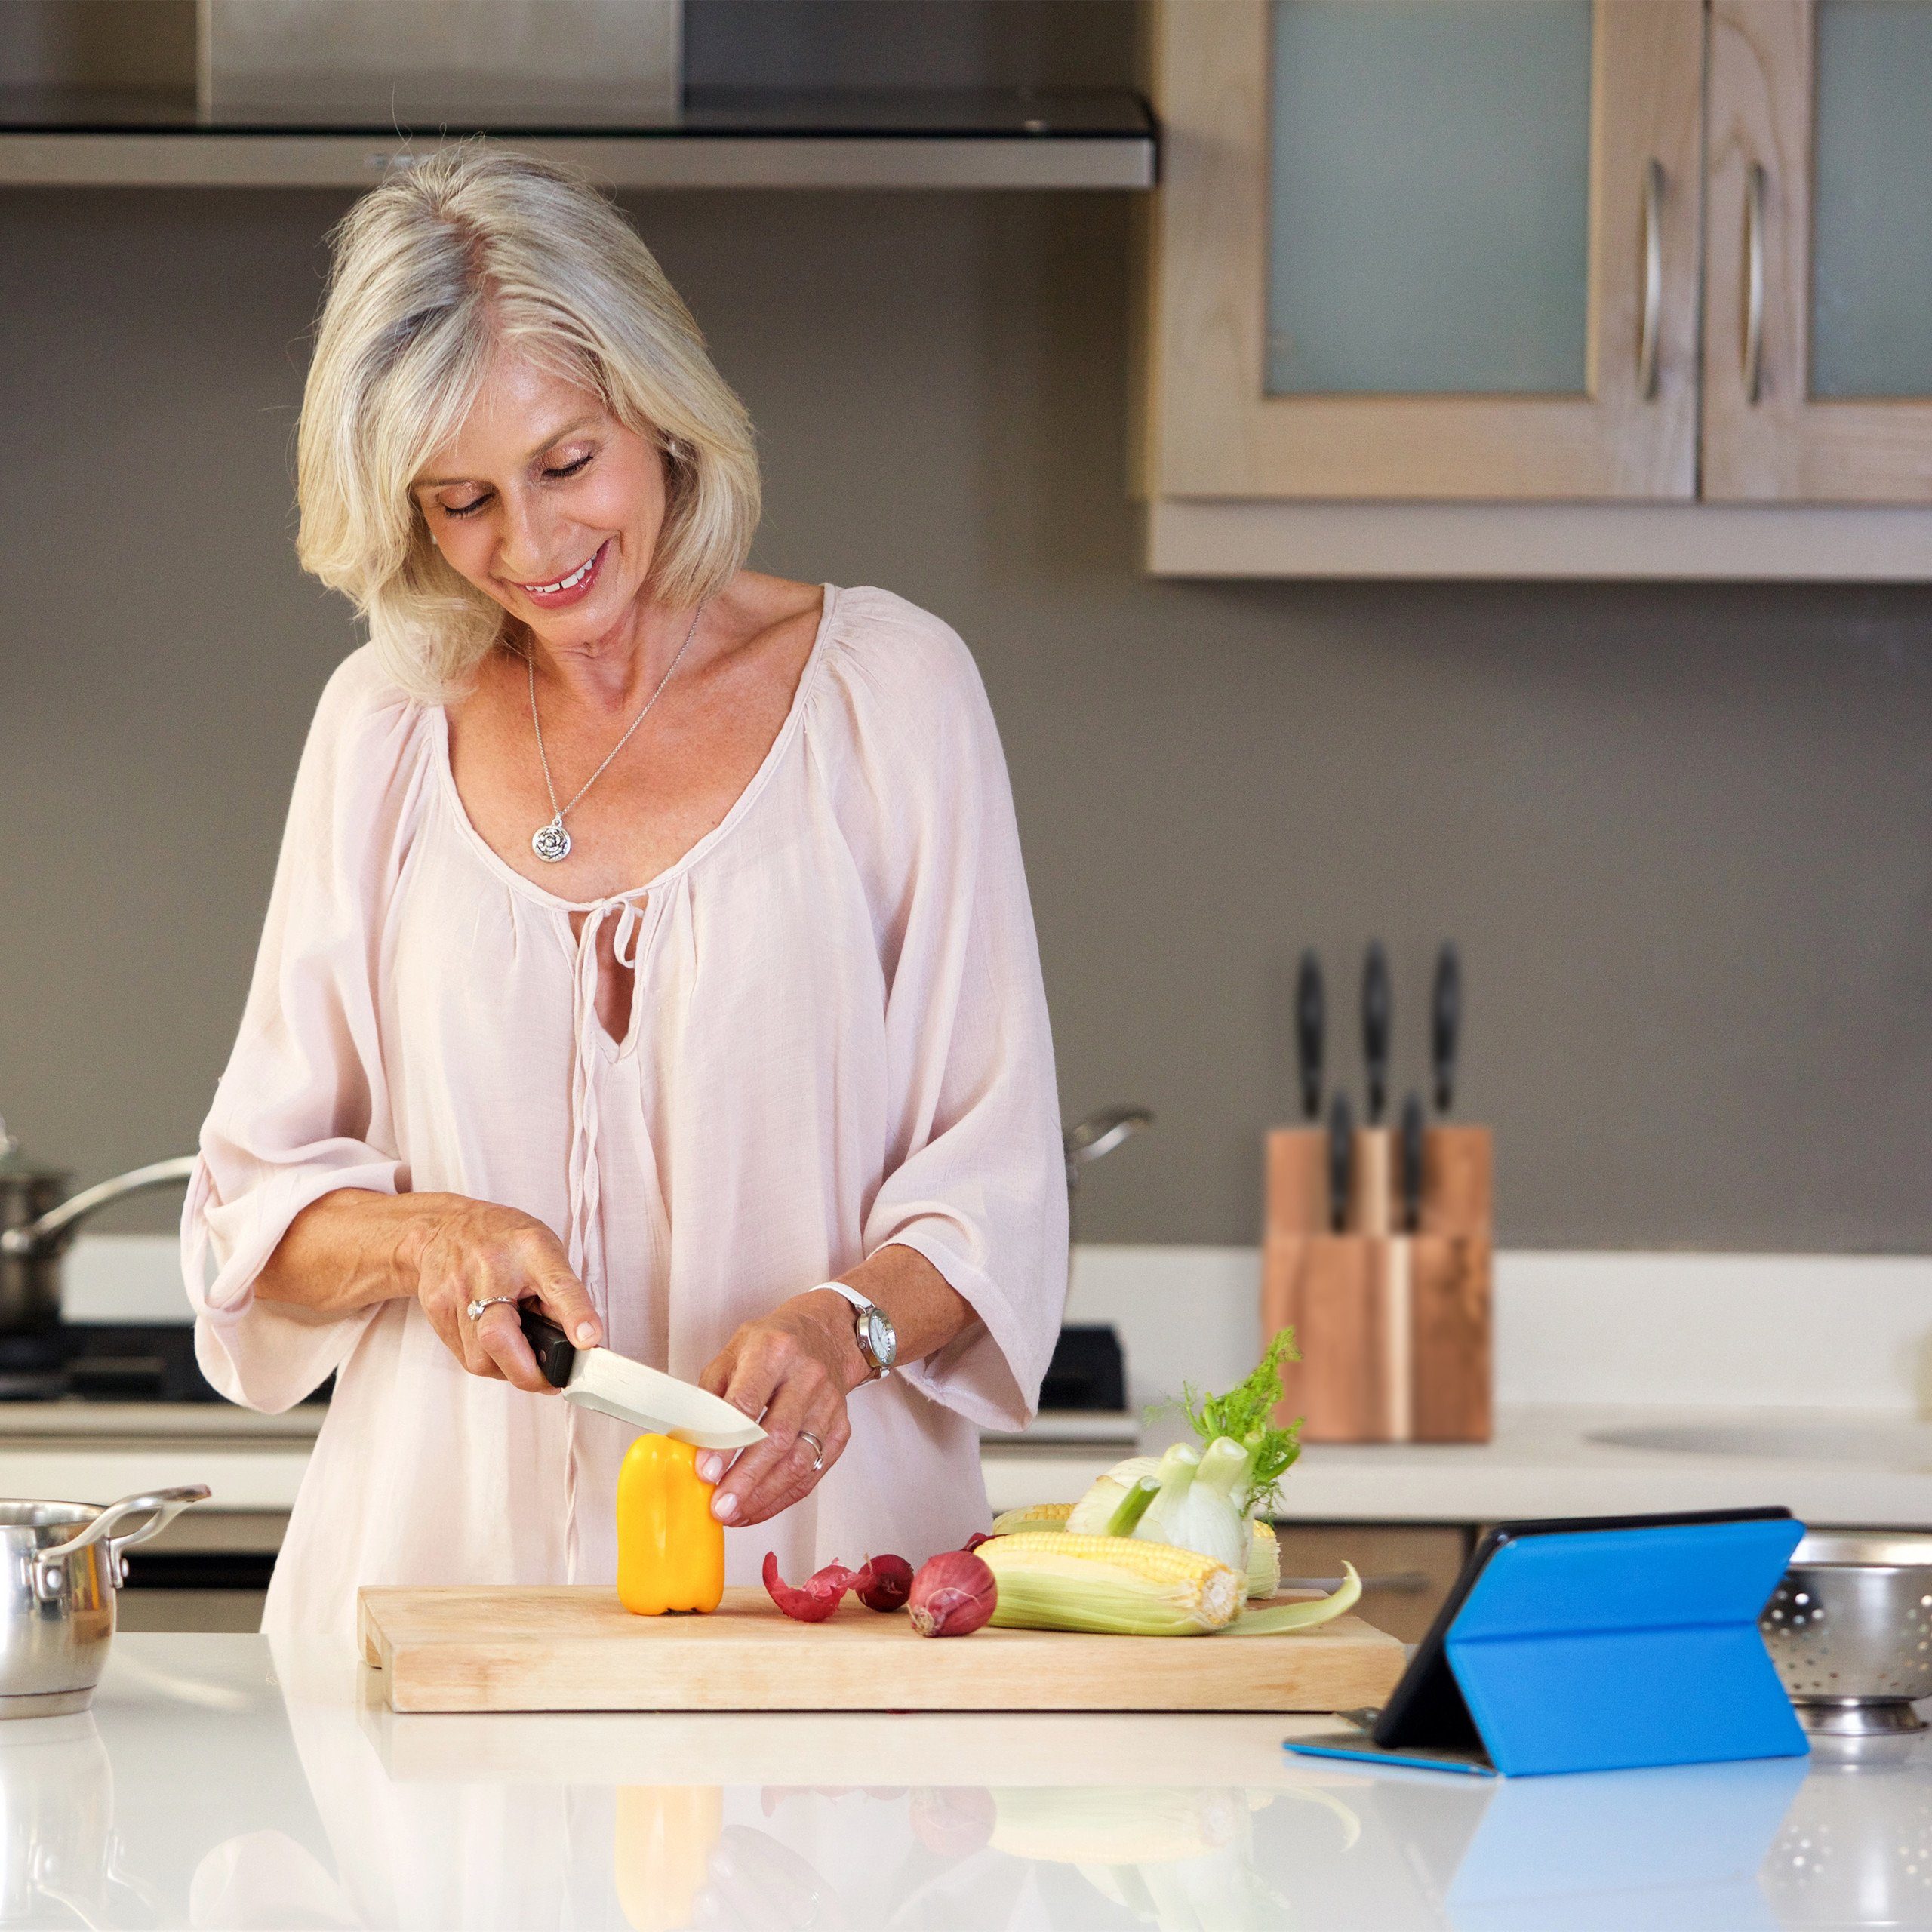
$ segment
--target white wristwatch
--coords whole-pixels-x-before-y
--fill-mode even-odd
[[[891,1371],[897,1357],[897,1334],[891,1322],[883,1310],[854,1289],[840,1281],[829,1280],[814,1285],[838,1294],[851,1303],[856,1312],[855,1338],[860,1353],[871,1371],[869,1379],[881,1379]]]

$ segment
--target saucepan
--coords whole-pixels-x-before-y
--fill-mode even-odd
[[[125,1550],[160,1533],[184,1509],[209,1497],[208,1487],[197,1484],[130,1496],[106,1506],[55,1501],[0,1500],[0,1549],[5,1555],[5,1577],[0,1580],[0,1718],[61,1715],[87,1709],[101,1675],[115,1627],[116,1594],[126,1575]]]

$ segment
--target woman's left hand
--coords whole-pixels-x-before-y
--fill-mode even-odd
[[[699,1377],[700,1386],[764,1424],[767,1438],[739,1453],[720,1482],[712,1503],[714,1515],[733,1527],[744,1527],[767,1520],[803,1498],[835,1463],[850,1440],[846,1395],[864,1378],[866,1368],[857,1347],[850,1306],[835,1294],[816,1291],[783,1302],[768,1315],[742,1325]],[[716,1481],[725,1461],[720,1451],[704,1451],[697,1458],[698,1474],[706,1481]],[[814,1469],[814,1445],[802,1438],[808,1432],[823,1444],[821,1466]]]

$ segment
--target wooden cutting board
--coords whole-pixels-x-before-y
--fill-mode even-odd
[[[1304,1633],[1252,1637],[1132,1638],[987,1629],[963,1638],[921,1638],[903,1614],[875,1614],[851,1599],[826,1623],[809,1626],[785,1618],[761,1589],[728,1589],[721,1609],[709,1615],[636,1617],[623,1610],[614,1589],[591,1586],[371,1587],[360,1592],[361,1647],[397,1712],[858,1710],[1103,1710],[1331,1712],[1382,1703],[1401,1673],[1406,1655],[1397,1640],[1349,1616]]]

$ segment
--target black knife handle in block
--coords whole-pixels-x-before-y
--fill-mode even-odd
[[[1413,1092],[1406,1098],[1401,1118],[1400,1153],[1402,1225],[1405,1232],[1414,1233],[1420,1229],[1423,1177],[1424,1117],[1422,1100]]]
[[[1369,1125],[1378,1124],[1385,1114],[1387,1096],[1387,1079],[1392,1026],[1392,990],[1386,953],[1380,942],[1371,945],[1365,961],[1362,988],[1363,1043],[1367,1078],[1366,1118]]]
[[[1333,1232],[1340,1233],[1346,1231],[1352,1186],[1353,1160],[1353,1126],[1351,1108],[1346,1096],[1337,1093],[1332,1101],[1328,1129],[1328,1162],[1331,1227]]]
[[[1320,1118],[1324,1080],[1325,1007],[1323,977],[1318,958],[1312,949],[1302,954],[1297,975],[1295,1009],[1300,1103],[1304,1119],[1312,1122]]]
[[[1445,943],[1438,955],[1432,1000],[1431,1040],[1435,1106],[1439,1115],[1447,1115],[1452,1106],[1456,1077],[1462,1002],[1460,961],[1455,946]]]
[[[539,1371],[552,1386],[561,1389],[568,1384],[577,1351],[561,1327],[543,1314],[537,1304],[526,1302],[519,1305],[518,1314],[522,1331],[533,1352]]]

